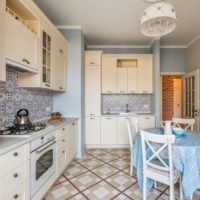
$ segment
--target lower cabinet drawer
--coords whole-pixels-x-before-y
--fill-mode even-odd
[[[28,179],[24,182],[16,189],[5,198],[4,199],[0,199],[1,200],[30,200],[30,180]]]
[[[30,158],[30,148],[29,144],[27,144],[25,145],[20,147],[5,154],[1,156],[0,157],[0,177],[4,176],[8,173],[10,172]]]
[[[17,188],[21,186],[21,185],[29,176],[29,162],[26,162],[25,164],[19,167],[12,171],[8,174],[0,179],[0,197],[4,197],[7,196],[13,191]]]

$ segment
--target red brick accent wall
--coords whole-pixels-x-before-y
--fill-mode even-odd
[[[173,80],[174,76],[162,76],[162,111],[163,109],[162,114],[163,120],[167,120],[172,119],[174,113],[173,112]]]

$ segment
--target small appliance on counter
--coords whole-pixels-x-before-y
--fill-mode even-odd
[[[50,117],[48,121],[50,123],[58,123],[64,121],[64,119],[61,114],[62,113],[57,112],[53,112]]]

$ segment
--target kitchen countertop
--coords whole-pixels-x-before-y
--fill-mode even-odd
[[[53,124],[48,124],[46,128],[40,131],[34,133],[30,136],[29,137],[17,136],[0,136],[0,156],[23,145],[28,143],[38,138],[63,127],[67,125],[72,123],[73,122],[78,120],[78,118],[65,118],[65,120],[59,123]]]
[[[153,113],[133,113],[129,112],[131,113],[102,113],[101,117],[102,116],[115,117],[141,117],[139,116],[144,117],[142,116],[146,117],[151,116],[155,116],[155,114]]]

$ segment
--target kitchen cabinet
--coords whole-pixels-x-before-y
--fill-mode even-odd
[[[115,117],[101,117],[101,144],[106,145],[117,144],[117,118]]]
[[[131,67],[133,68],[128,68],[127,71],[127,79],[128,83],[127,90],[128,93],[137,93],[138,91],[138,83],[139,85],[138,80],[138,68],[136,67]]]
[[[153,93],[153,63],[152,55],[143,55],[145,56],[140,56],[138,64],[138,93],[145,93],[143,94]]]
[[[102,51],[85,51],[85,66],[101,66],[101,63]]]
[[[11,199],[15,199],[19,197],[24,200],[29,199],[30,199],[30,183],[29,185],[30,179],[29,180],[30,174],[30,145],[26,144],[1,156],[0,157],[0,200]]]
[[[100,116],[101,108],[101,66],[85,66],[85,115],[88,116]]]
[[[5,41],[6,35],[6,0],[1,0],[0,3],[0,31],[1,29],[0,34],[0,42],[1,46],[0,51],[0,81],[6,81],[6,66],[5,62],[6,52],[5,45],[6,47],[6,39]]]
[[[65,91],[66,87],[66,78],[65,80],[66,74],[66,57],[67,57],[66,53],[67,45],[65,41],[57,39],[56,41],[54,37],[53,36],[52,51],[52,85],[53,89],[63,91]]]
[[[30,26],[33,24],[29,22],[31,21],[35,21],[32,23],[36,24],[38,20],[35,16],[22,5],[21,5],[26,12],[30,12],[27,15],[22,13],[16,8],[15,7],[15,5],[9,4],[8,5],[8,6],[6,14],[6,55],[7,63],[10,64],[15,65],[14,63],[18,64],[16,65],[21,65],[21,67],[25,66],[25,68],[31,68],[33,71],[38,72],[39,68],[39,39],[37,30],[35,26]],[[20,5],[16,4],[16,7]]]
[[[139,122],[139,127],[140,129],[153,128],[155,127],[155,117],[153,116],[140,116],[139,118],[138,116]]]
[[[85,120],[85,144],[88,145],[99,145],[100,143],[101,137],[100,139],[101,135],[101,128],[100,117],[86,117]]]
[[[116,56],[104,55],[102,57],[102,93],[108,94],[117,93],[117,61]]]
[[[127,83],[128,85],[127,78],[127,68],[122,68],[118,67],[117,70],[117,93],[123,93],[121,94],[126,93],[127,93],[127,85],[128,87]]]

